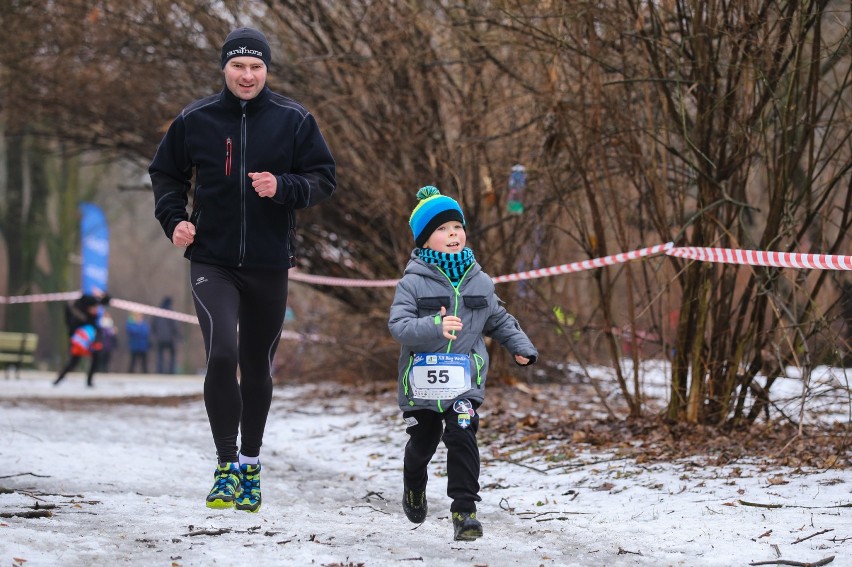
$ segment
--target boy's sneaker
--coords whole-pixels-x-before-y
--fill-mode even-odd
[[[452,516],[454,531],[454,540],[471,541],[475,540],[483,535],[483,531],[481,523],[477,520],[475,512],[453,512]]]
[[[426,494],[425,490],[421,491],[415,491],[404,486],[403,502],[402,500],[403,509],[407,517],[411,522],[420,524],[424,522],[428,511],[428,505],[426,499]]]
[[[238,462],[219,464],[214,472],[214,485],[206,499],[207,508],[222,509],[233,507],[236,495],[240,482],[240,470]]]
[[[240,484],[236,498],[236,502],[235,506],[238,510],[242,510],[250,512],[258,512],[261,506],[261,495],[259,474],[261,470],[261,466],[259,462],[258,464],[243,464],[239,467],[241,475]]]

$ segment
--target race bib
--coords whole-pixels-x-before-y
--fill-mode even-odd
[[[422,399],[451,399],[463,394],[471,389],[470,359],[466,354],[444,353],[419,353],[414,355],[410,376],[410,383],[412,391],[412,397]]]

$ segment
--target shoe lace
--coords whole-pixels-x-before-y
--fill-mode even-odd
[[[260,491],[259,475],[256,471],[255,473],[244,473],[242,476],[242,480],[241,484],[243,493],[253,494]]]
[[[410,506],[413,508],[418,508],[422,507],[425,500],[425,491],[415,491],[409,489],[407,492],[408,501]]]
[[[229,469],[218,469],[215,476],[214,481],[214,491],[221,491],[225,490],[229,488],[232,482],[233,472]]]

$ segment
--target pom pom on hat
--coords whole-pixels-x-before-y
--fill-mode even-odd
[[[461,208],[456,200],[441,194],[437,187],[431,186],[424,186],[418,190],[416,196],[419,202],[412,212],[409,222],[417,247],[422,247],[437,227],[449,221],[456,220],[465,225],[465,219]]]
[[[436,196],[441,194],[438,188],[430,185],[431,186],[425,186],[419,189],[415,197],[420,201],[424,200],[430,197]]]

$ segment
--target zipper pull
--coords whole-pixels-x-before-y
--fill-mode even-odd
[[[225,168],[225,175],[230,177],[232,166],[232,141],[229,136],[226,140]]]

